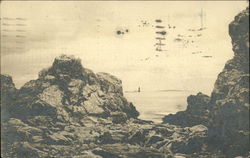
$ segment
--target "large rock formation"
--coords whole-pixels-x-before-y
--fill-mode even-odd
[[[1,141],[2,157],[7,158],[61,157],[73,157],[120,158],[124,157],[135,158],[144,158],[148,157],[157,158],[162,158],[178,156],[194,157],[197,153],[212,156],[206,153],[206,147],[204,143],[207,136],[207,127],[200,125],[184,129],[171,125],[158,125],[151,122],[136,119],[139,114],[133,105],[124,98],[121,81],[115,77],[106,73],[99,73],[95,74],[82,66],[80,60],[70,56],[63,55],[55,59],[52,66],[40,72],[38,79],[29,81],[17,91],[10,76],[5,75],[1,75],[1,93],[2,91],[1,105],[2,111],[5,116],[1,123]]]
[[[190,96],[188,99],[188,107],[186,111],[180,112],[175,115],[166,116],[162,121],[183,126],[191,126],[201,124],[208,126],[208,143],[212,149],[210,150],[220,150],[230,157],[240,155],[247,155],[249,151],[249,7],[235,17],[234,21],[229,24],[229,35],[231,35],[234,54],[234,58],[227,62],[222,72],[218,76],[210,99],[208,96],[202,96],[200,93],[196,96]],[[190,102],[191,97],[195,99]]]
[[[222,150],[229,155],[233,155],[240,154],[238,155],[246,154],[249,150],[249,8],[248,8],[242,12],[235,17],[234,21],[230,23],[229,28],[229,35],[231,36],[232,40],[234,55],[233,59],[229,60],[226,64],[223,70],[219,75],[216,81],[209,105],[210,107],[210,118],[212,119],[212,123],[210,125],[209,135],[214,144],[218,144],[218,142],[223,142],[223,146]]]
[[[42,70],[39,74],[39,78],[36,80],[32,80],[26,83],[17,93],[16,102],[9,106],[9,110],[13,117],[27,120],[31,119],[35,116],[49,117],[63,121],[70,121],[71,116],[76,116],[80,115],[82,117],[86,115],[90,116],[111,117],[113,112],[123,112],[126,118],[134,118],[138,116],[138,113],[133,105],[124,98],[122,90],[121,81],[115,77],[106,73],[95,74],[90,70],[83,68],[79,59],[63,55],[54,60],[52,67]],[[79,117],[73,117],[80,119]]]

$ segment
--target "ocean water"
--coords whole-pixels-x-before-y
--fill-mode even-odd
[[[127,99],[135,105],[136,108],[140,113],[139,119],[149,120],[153,121],[157,123],[160,123],[165,115],[171,114],[175,114],[176,112],[185,110],[187,106],[187,97],[193,93],[189,91],[170,90],[166,90],[164,91],[141,92],[125,92],[124,94]]]

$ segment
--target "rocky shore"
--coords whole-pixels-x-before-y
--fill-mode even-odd
[[[63,55],[55,59],[51,67],[43,70],[39,74],[38,79],[29,81],[20,89],[16,89],[11,77],[7,75],[1,75],[2,100],[1,104],[2,114],[2,156],[6,157],[103,157],[108,158],[117,157],[158,157],[174,157],[174,155],[191,155],[204,150],[203,141],[207,135],[207,127],[200,125],[188,128],[182,128],[172,125],[155,124],[151,122],[137,119],[139,113],[133,105],[124,98],[123,93],[121,80],[107,73],[99,73],[95,74],[90,70],[83,67],[80,60],[72,56],[67,56]],[[199,139],[199,143],[194,145],[194,141]]]
[[[163,124],[156,124],[152,122],[138,119],[139,113],[134,106],[124,97],[121,80],[107,73],[95,73],[82,66],[80,59],[70,56],[62,55],[54,60],[52,66],[40,72],[38,79],[29,81],[19,89],[15,88],[11,76],[1,74],[1,157],[8,158],[47,158],[57,157],[74,158],[196,158],[227,158],[239,156],[247,157],[249,153],[249,104],[249,92],[249,69],[245,67],[249,62],[249,45],[248,41],[249,35],[247,28],[249,24],[246,20],[249,16],[247,9],[235,17],[234,21],[230,25],[230,29],[235,57],[227,63],[222,73],[218,76],[213,93],[210,97],[200,93],[195,96],[188,97],[188,105],[187,110],[173,115],[165,116]]]

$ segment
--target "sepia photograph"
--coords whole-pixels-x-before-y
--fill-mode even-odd
[[[1,158],[8,158],[250,158],[249,90],[249,0],[223,0],[219,1],[163,0],[156,1],[146,0],[96,0],[55,0],[29,0],[25,1],[3,0],[0,4],[0,47],[1,69],[0,74],[1,97],[0,101],[1,109]]]

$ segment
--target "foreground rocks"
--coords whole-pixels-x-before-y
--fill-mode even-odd
[[[208,126],[208,143],[210,150],[215,151],[213,150],[221,151],[229,157],[243,155],[247,156],[249,153],[249,102],[249,7],[235,17],[234,21],[229,24],[229,35],[231,35],[234,54],[234,58],[227,62],[222,72],[218,75],[211,98],[200,93],[195,96],[190,96],[188,99],[188,107],[186,111],[180,112],[174,115],[168,115],[162,120],[166,123],[170,123],[184,127],[186,127],[201,124]]]
[[[4,130],[2,146],[3,157],[60,157],[64,156],[69,157],[103,157],[107,158],[112,157],[127,157],[136,158],[153,157],[157,158],[174,157],[174,155],[179,154],[185,155],[185,157],[190,157],[197,152],[202,152],[206,150],[206,146],[204,146],[204,142],[207,135],[207,128],[201,125],[190,128],[183,129],[172,125],[158,125],[146,123],[136,119],[131,119],[125,124],[112,124],[111,120],[102,119],[98,119],[94,117],[84,118],[84,125],[65,125],[60,127],[55,125],[54,128],[50,128],[39,126],[32,126],[21,121],[21,120],[12,118],[7,122],[3,124]],[[195,143],[196,139],[200,142]]]

